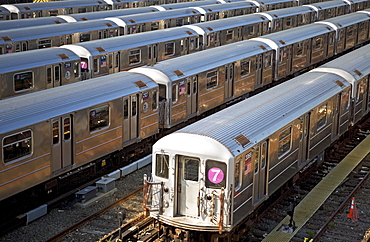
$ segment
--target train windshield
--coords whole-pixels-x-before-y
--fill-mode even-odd
[[[226,186],[226,174],[227,169],[226,164],[221,162],[211,160],[207,160],[206,165],[206,187],[209,188],[225,188]]]

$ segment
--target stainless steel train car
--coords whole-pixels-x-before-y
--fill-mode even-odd
[[[284,9],[280,10],[272,10],[273,14],[268,14],[271,12],[258,13],[185,26],[185,27],[162,30],[157,34],[149,32],[132,35],[123,36],[65,46],[63,47],[71,50],[81,58],[81,77],[74,78],[70,74],[68,81],[61,79],[60,85],[126,70],[143,65],[151,65],[160,61],[210,48],[256,37],[282,29],[292,28],[292,24],[297,24],[295,11],[305,15],[304,19],[308,21],[317,13],[312,13],[311,8],[304,6],[292,8],[292,12],[289,17]],[[20,94],[31,92],[45,88],[47,81],[45,76],[38,76],[39,69],[43,69],[48,55],[44,57],[43,62],[38,63],[33,61],[38,54],[39,49],[34,52],[30,53],[14,53],[7,56],[5,61],[5,56],[0,56],[0,62],[17,63],[10,68],[6,65],[0,66],[0,78],[4,84],[1,91],[0,98],[5,98]],[[15,91],[14,84],[14,80],[10,77],[25,72],[33,72],[35,77],[31,86],[20,91]],[[364,27],[361,31],[362,39],[366,38],[367,25],[365,16]],[[355,13],[348,16],[349,20],[356,14],[367,16],[363,13]],[[347,24],[352,21],[345,19],[342,24]],[[55,57],[51,57],[50,64],[54,64]],[[30,60],[33,62],[32,69],[29,64]],[[60,55],[59,50],[55,56]],[[62,72],[62,77],[66,74]],[[353,30],[356,32],[357,27]],[[280,24],[276,24],[277,20]],[[280,26],[277,30],[276,26]]]
[[[0,7],[0,21],[5,20],[10,20],[11,18],[11,13],[8,9],[1,6]]]
[[[160,221],[162,227],[176,228],[176,234],[180,239],[183,235],[190,241],[231,241],[228,233],[243,223],[250,214],[279,188],[295,177],[299,176],[299,172],[312,164],[321,162],[326,148],[351,129],[355,123],[370,113],[369,98],[370,90],[368,80],[370,76],[370,45],[361,48],[311,71],[263,92],[164,137],[154,144],[152,152],[152,173],[150,179],[145,180],[147,200],[144,204],[151,216]]]
[[[108,167],[130,162],[131,157],[143,150],[150,150],[151,142],[163,133],[160,131],[173,128],[207,112],[213,111],[223,105],[248,96],[250,92],[258,88],[267,88],[277,75],[283,79],[282,74],[293,75],[339,53],[336,47],[340,41],[337,34],[341,28],[335,29],[333,23],[315,23],[280,32],[278,39],[277,33],[183,56],[158,63],[151,67],[141,67],[122,72],[72,84],[6,99],[0,101],[0,155],[1,159],[0,166],[1,179],[0,188],[0,209],[9,207],[4,205],[8,201],[19,201],[9,197],[29,188],[38,187],[30,194],[40,197],[51,196],[61,190],[66,189],[69,179],[87,179],[89,175],[102,172]],[[30,78],[21,77],[20,86],[29,85]],[[282,71],[283,67],[289,65],[297,72]],[[290,63],[285,60],[288,53],[285,49],[292,51]],[[73,77],[72,68],[66,76]],[[350,37],[343,40],[352,41]],[[361,41],[355,45],[365,44]],[[304,46],[310,47],[301,51]],[[311,45],[305,45],[306,41]]]
[[[38,3],[28,3],[10,4],[6,4],[0,5],[3,8],[7,9],[11,14],[10,19],[21,19],[32,18],[45,17],[69,14],[92,12],[101,11],[120,9],[129,8],[135,8],[148,6],[161,4],[172,3],[177,2],[172,0],[155,0],[151,1],[143,0],[108,0],[102,1],[94,0],[96,1],[76,0],[70,0],[65,2],[63,1],[42,2]],[[178,1],[183,3],[185,1]]]

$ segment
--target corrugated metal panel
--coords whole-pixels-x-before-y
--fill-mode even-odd
[[[265,139],[271,134],[275,132],[294,120],[340,91],[349,85],[344,79],[334,74],[314,73],[308,73],[300,77],[295,78],[278,86],[259,94],[239,103],[231,107],[206,118],[194,124],[184,128],[178,132],[194,133],[207,136],[217,140],[227,147],[235,155],[239,154],[238,150],[242,151]],[[242,134],[251,141],[243,147],[234,139]],[[341,87],[335,82],[338,80],[345,84]]]

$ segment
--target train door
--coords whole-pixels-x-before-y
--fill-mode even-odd
[[[46,80],[47,88],[51,88],[53,87],[60,86],[61,84],[61,66],[59,65],[47,65],[46,68]]]
[[[304,116],[300,118],[300,139],[299,148],[298,161],[298,165],[304,164],[309,158],[309,135],[310,117],[310,113],[308,113],[304,115]]]
[[[234,93],[234,65],[233,63],[231,64],[225,65],[225,100],[232,98]]]
[[[157,50],[158,46],[157,44],[153,44],[148,47],[148,57],[149,63],[156,63],[157,61]]]
[[[255,81],[256,79],[255,88],[256,88],[260,87],[262,84],[262,77],[263,58],[262,54],[260,54],[256,56],[256,68]]]
[[[255,156],[254,163],[254,179],[253,184],[255,184],[254,187],[254,205],[256,205],[261,201],[263,200],[267,193],[267,164],[268,144],[266,140],[262,144],[255,147],[254,158]]]
[[[198,76],[196,75],[189,78],[187,78],[187,116],[191,116],[196,115],[196,114],[198,110]]]
[[[333,111],[332,128],[332,135],[331,139],[334,140],[339,134],[339,119],[340,121],[339,115],[340,97],[341,96],[335,96],[333,102],[332,113]]]
[[[178,155],[177,160],[177,187],[176,185],[177,191],[176,190],[177,198],[177,214],[180,215],[194,216],[198,216],[198,210],[196,209],[199,195],[199,172],[200,162],[199,158]]]
[[[52,139],[52,172],[71,166],[73,163],[73,159],[74,155],[73,150],[73,117],[70,113],[57,118],[52,119],[51,126],[53,136]]]
[[[123,137],[123,141],[126,142],[130,140],[138,137],[138,104],[137,99],[138,101],[138,95],[132,95],[132,96],[124,98],[123,101],[123,112],[124,116],[123,125],[123,133],[124,133]]]

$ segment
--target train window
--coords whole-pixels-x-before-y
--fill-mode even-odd
[[[3,48],[4,47],[0,46],[0,55],[4,54]]]
[[[162,178],[168,179],[169,173],[169,157],[168,155],[160,154],[156,154],[156,162],[155,171],[155,175]]]
[[[216,40],[215,39],[214,33],[211,33],[207,35],[208,39],[207,44],[207,46],[210,46],[210,43],[212,43]]]
[[[56,65],[58,66],[54,66],[54,79],[56,83],[59,82],[60,82],[61,76],[60,70],[60,66]]]
[[[59,121],[53,121],[52,127],[53,137],[53,145],[58,144],[60,140],[58,139],[60,139],[59,136]]]
[[[227,167],[225,163],[220,162],[211,160],[207,160],[206,163],[206,187],[209,188],[225,188],[226,186],[226,181]]]
[[[345,110],[346,111],[349,107],[349,91],[347,90],[348,91],[343,91],[341,97],[341,102],[342,112],[343,114]]]
[[[318,37],[314,39],[314,43],[315,49],[321,49],[323,45],[322,37]]]
[[[100,58],[100,68],[103,68],[107,66],[107,56],[106,55],[102,55]]]
[[[152,22],[151,25],[151,30],[158,30],[159,28],[159,22]]]
[[[241,187],[241,158],[240,158],[236,161],[235,165],[234,178],[235,180],[234,181],[235,191],[238,191]]]
[[[74,62],[74,69],[73,67],[74,76],[75,78],[79,78],[80,76],[80,70],[79,66],[80,68],[80,63],[78,62]]]
[[[129,115],[128,111],[129,107],[128,99],[124,99],[123,102],[123,113],[124,119],[128,119],[128,115]]]
[[[33,88],[34,78],[33,72],[31,71],[26,71],[28,72],[18,73],[13,76],[13,80],[14,90],[15,92],[19,92],[31,89]]]
[[[153,91],[152,94],[152,109],[153,111],[157,109],[158,107],[157,101],[158,99],[158,95],[157,91]]]
[[[323,105],[318,108],[317,115],[317,130],[318,130],[323,127],[326,123],[327,117],[327,104],[325,104]]]
[[[265,53],[264,56],[264,67],[270,67],[272,64],[272,59],[270,53]]]
[[[266,167],[267,161],[267,142],[263,142],[261,146],[261,169],[264,169]]]
[[[354,35],[354,30],[353,26],[350,26],[346,28],[347,37],[353,37]]]
[[[299,57],[303,56],[305,54],[304,51],[304,42],[299,42],[298,44],[297,42],[296,52],[296,56]]]
[[[50,10],[48,13],[49,16],[57,16],[58,14],[58,10]]]
[[[51,84],[52,82],[52,68],[51,67],[47,67],[46,72],[46,76],[47,84]]]
[[[184,171],[184,179],[190,181],[198,181],[199,179],[199,159],[187,157],[185,158]]]
[[[287,18],[285,20],[285,26],[287,27],[291,27],[292,26],[292,22],[293,22],[291,17]]]
[[[241,63],[241,68],[240,66],[241,70],[241,77],[246,76],[250,74],[250,62],[247,58],[247,60],[242,60]]]
[[[248,37],[254,37],[255,34],[254,25],[251,25],[247,27],[247,33]]]
[[[254,167],[254,172],[256,175],[259,171],[259,167],[260,151],[260,147],[258,146],[254,147],[256,148],[255,151]]]
[[[51,41],[51,39],[42,39],[38,41],[38,48],[40,49],[44,48],[48,48],[52,46]]]
[[[87,12],[86,8],[78,8],[78,13],[83,13]]]
[[[26,130],[22,132],[21,132],[8,136],[3,139],[3,161],[6,163],[13,161],[17,159],[31,155],[32,151],[32,133],[30,130]]]
[[[289,127],[283,131],[279,134],[278,152],[278,158],[282,157],[285,154],[291,149],[291,136],[292,136],[291,132],[292,128],[290,127]]]
[[[109,106],[107,105],[101,107],[90,110],[89,121],[89,128],[90,132],[92,132],[97,131],[109,125]]]
[[[175,47],[174,42],[168,42],[170,43],[165,43],[165,56],[167,56],[174,55],[175,53]]]
[[[178,93],[177,88],[178,90],[177,84],[173,84],[172,87],[172,102],[175,103],[177,102],[178,97]]]
[[[176,20],[176,26],[183,26],[184,24],[184,19],[180,18],[179,18],[177,19]]]
[[[88,33],[84,33],[80,34],[80,42],[90,41],[90,34]]]
[[[99,72],[98,63],[98,59],[94,58],[93,61],[93,67],[94,73],[98,73]]]
[[[15,52],[21,52],[21,44],[20,43],[16,43],[15,46]]]
[[[229,41],[233,39],[233,37],[234,31],[232,30],[227,30],[226,35],[226,41]]]
[[[140,63],[141,61],[141,53],[140,49],[136,49],[134,50],[130,50],[129,53],[129,63],[130,65]]]
[[[137,112],[137,100],[136,96],[132,96],[131,99],[131,117],[132,117],[136,116]]]
[[[357,101],[362,101],[364,96],[363,94],[365,93],[366,88],[366,84],[363,82],[361,82],[358,87],[357,96],[357,100],[355,101],[359,102]]]
[[[218,86],[218,83],[217,70],[213,70],[215,71],[208,72],[206,76],[207,82],[207,89],[210,89]]]
[[[71,127],[70,118],[64,118],[63,130],[64,134],[64,141],[66,141],[70,140],[71,136]]]

